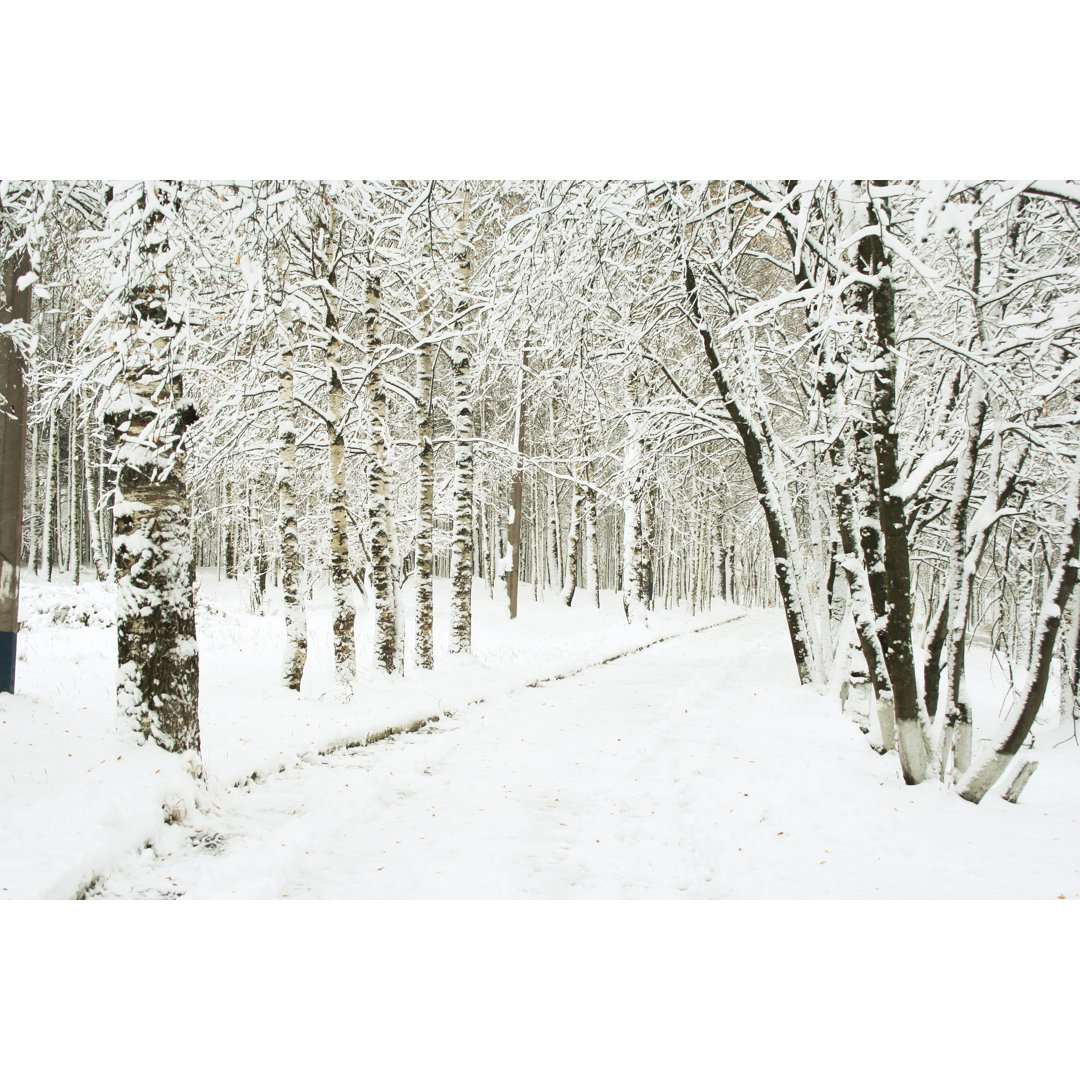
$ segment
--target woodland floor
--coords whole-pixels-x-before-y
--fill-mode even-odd
[[[281,618],[246,613],[240,586],[208,579],[203,584],[203,741],[210,795],[196,796],[171,757],[116,732],[111,713],[110,628],[54,623],[57,596],[81,603],[91,623],[108,615],[102,586],[34,585],[26,589],[30,628],[20,635],[19,695],[0,700],[4,768],[0,787],[0,896],[252,898],[1031,898],[1080,897],[1080,751],[1051,722],[1040,727],[1039,769],[1017,806],[992,795],[975,807],[933,781],[910,789],[899,778],[895,755],[875,755],[857,727],[842,716],[834,693],[820,694],[796,685],[780,612],[718,607],[693,619],[679,612],[657,612],[649,628],[627,627],[612,595],[601,612],[527,600],[515,626],[482,591],[477,600],[476,657],[438,657],[440,670],[396,680],[363,673],[350,700],[335,696],[320,646],[324,608],[312,606],[312,663],[300,696],[276,688]],[[987,656],[986,677],[977,681],[976,713],[996,717],[1008,680]],[[429,716],[440,718],[418,731],[347,749],[375,730]],[[173,808],[174,825],[161,822],[161,805]]]

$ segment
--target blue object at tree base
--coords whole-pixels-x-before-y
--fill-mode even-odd
[[[14,693],[15,674],[17,643],[17,633],[9,631],[0,632],[0,692]]]

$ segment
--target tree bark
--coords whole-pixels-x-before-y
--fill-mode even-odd
[[[818,676],[818,663],[811,650],[811,637],[807,625],[807,615],[800,603],[788,538],[785,533],[779,499],[767,471],[765,448],[756,427],[735,396],[729,384],[700,309],[696,279],[688,261],[685,266],[685,284],[693,324],[701,336],[709,368],[726,409],[738,432],[765,517],[772,549],[776,578],[782,600],[800,684],[811,684]]]
[[[843,419],[839,418],[836,430],[828,440],[828,452],[833,474],[834,498],[842,555],[839,561],[847,580],[852,614],[861,650],[875,697],[877,716],[883,747],[887,750],[895,749],[894,699],[883,648],[876,629],[876,615],[867,571],[861,556],[861,544],[858,528],[858,475],[856,467],[849,461],[843,433]],[[820,364],[817,385],[824,416],[828,416],[839,394],[838,369]]]
[[[114,507],[117,582],[118,708],[120,715],[142,736],[173,752],[199,751],[199,658],[195,630],[194,577],[186,471],[185,432],[195,417],[194,405],[185,398],[172,344],[181,325],[171,315],[170,216],[179,207],[179,186],[163,184],[159,187],[144,186],[138,201],[120,214],[116,248],[126,280],[122,300],[123,370],[104,413],[117,435],[118,499]]]
[[[3,279],[3,305],[0,309],[0,691],[14,694],[19,620],[19,586],[22,544],[23,498],[28,397],[24,377],[25,358],[22,350],[6,330],[15,321],[30,323],[32,292],[30,287],[19,288],[18,282],[30,269],[29,259],[24,252],[4,259],[1,267]]]
[[[416,667],[431,670],[434,666],[433,635],[433,553],[435,460],[432,400],[433,376],[433,358],[431,340],[431,301],[425,287],[419,286],[417,291],[423,338],[419,347],[417,359],[417,395],[416,418],[418,437],[418,474],[417,523],[415,541],[417,582],[416,589],[416,624],[414,655]]]
[[[58,437],[56,412],[54,408],[50,413],[49,422],[48,447],[46,458],[46,473],[43,497],[43,523],[42,536],[43,558],[47,581],[51,582],[56,550],[54,541],[55,489],[55,469],[58,452]]]
[[[40,526],[38,508],[38,484],[40,431],[38,425],[33,426],[31,441],[31,466],[29,472],[30,486],[28,519],[30,532],[28,550],[28,562],[36,577],[40,568]]]
[[[1036,631],[1032,662],[1024,688],[1011,709],[1003,726],[1003,735],[990,750],[983,754],[961,781],[960,796],[977,804],[1004,772],[1028,736],[1042,703],[1048,681],[1062,615],[1076,582],[1080,560],[1080,461],[1073,467],[1064,530],[1064,536],[1057,569],[1044,597]]]
[[[600,571],[598,555],[597,516],[597,497],[595,488],[590,485],[586,490],[585,514],[586,518],[586,534],[588,569],[588,578],[593,604],[596,608],[600,609]]]
[[[635,363],[628,368],[627,385],[627,396],[629,408],[627,446],[623,464],[625,493],[623,500],[623,562],[622,601],[625,617],[630,624],[645,616],[647,622],[647,607],[644,603],[645,587],[642,575],[642,504],[644,484],[644,448],[638,433],[639,422],[636,411],[640,403],[640,374]]]
[[[394,572],[394,526],[390,501],[391,491],[386,442],[387,400],[380,363],[382,347],[380,326],[381,308],[380,278],[371,273],[367,280],[364,317],[369,369],[367,387],[371,418],[371,462],[369,468],[369,534],[375,626],[373,647],[375,665],[390,673],[403,673],[402,638],[398,608],[397,576]]]
[[[511,480],[511,495],[508,519],[507,540],[509,565],[505,575],[505,579],[510,619],[517,618],[520,568],[522,494],[523,490],[523,463],[525,428],[524,376],[529,362],[529,345],[526,341],[522,356],[522,367],[519,373],[514,443],[516,455]]]
[[[290,309],[279,316],[279,334],[282,346],[279,371],[279,392],[280,420],[278,430],[280,461],[277,482],[279,501],[279,517],[278,521],[281,555],[281,570],[286,638],[280,676],[285,688],[300,691],[308,650],[306,615],[303,592],[303,574],[301,566],[295,492],[296,450],[297,433],[293,367],[294,351],[292,328],[293,314]]]
[[[353,580],[350,569],[347,524],[347,486],[345,465],[344,404],[344,373],[341,358],[342,344],[339,327],[339,301],[337,291],[337,249],[338,213],[333,198],[324,189],[321,195],[326,208],[326,219],[319,222],[323,236],[322,264],[327,286],[322,291],[326,310],[325,325],[329,340],[326,349],[330,409],[327,424],[329,460],[330,574],[333,603],[333,630],[335,673],[338,683],[347,684],[356,676],[355,641],[355,609],[352,597]]]
[[[560,597],[567,607],[571,607],[577,587],[578,569],[581,534],[582,513],[585,501],[584,491],[580,485],[575,482],[571,502],[571,516],[567,544],[567,560],[563,591]]]
[[[451,558],[451,606],[450,653],[471,652],[471,609],[473,568],[474,468],[471,365],[470,344],[465,327],[471,267],[470,249],[467,237],[468,193],[463,191],[458,236],[453,253],[458,280],[459,293],[454,312],[454,336],[451,349],[451,364],[454,388],[455,467],[453,532]]]
[[[944,781],[950,753],[955,752],[956,771],[962,774],[970,765],[971,742],[970,709],[962,685],[967,626],[974,573],[970,577],[964,572],[968,548],[967,535],[968,511],[974,480],[978,449],[987,408],[986,384],[977,373],[969,395],[966,432],[956,469],[948,526],[950,546],[950,623],[947,638],[946,710],[941,751],[940,776]]]
[[[78,418],[78,397],[74,394],[71,399],[71,412],[69,436],[69,479],[68,483],[70,562],[73,572],[73,583],[77,586],[81,581],[81,571],[82,551],[80,521],[80,496],[82,489],[82,466],[79,453]]]
[[[873,313],[877,344],[874,360],[871,412],[877,480],[878,517],[881,525],[886,584],[885,658],[892,686],[898,748],[903,776],[907,784],[917,784],[926,779],[930,758],[929,747],[921,711],[911,638],[911,582],[906,519],[903,497],[895,488],[899,479],[897,407],[896,403],[895,302],[890,259],[879,235],[869,235],[859,242],[859,269],[878,280],[873,290]],[[867,200],[870,223],[884,229],[872,201]]]
[[[88,505],[87,519],[89,530],[91,554],[98,581],[107,581],[110,575],[110,568],[105,558],[98,514],[98,505],[100,501],[100,471],[94,460],[90,435],[90,412],[87,417],[83,433],[83,479]]]

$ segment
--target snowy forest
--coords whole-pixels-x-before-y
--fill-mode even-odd
[[[331,786],[399,764],[361,795],[366,822],[389,822],[401,802],[427,807],[437,739],[458,738],[473,757],[533,738],[510,723],[517,709],[546,731],[574,722],[583,733],[566,766],[612,796],[593,818],[628,824],[611,837],[551,794],[549,826],[568,840],[536,841],[536,860],[574,855],[564,878],[540,869],[513,887],[498,868],[527,858],[475,812],[475,876],[430,894],[420,877],[441,872],[418,847],[388,895],[605,895],[722,895],[742,838],[719,855],[703,838],[686,866],[660,834],[653,893],[619,877],[667,806],[672,829],[686,806],[708,805],[710,838],[743,814],[760,861],[738,895],[802,895],[818,888],[777,869],[800,811],[791,783],[859,807],[868,785],[920,835],[955,826],[989,844],[1024,820],[1023,849],[1055,853],[1035,893],[1076,895],[1077,720],[1080,716],[1080,181],[280,181],[0,182],[0,240],[5,292],[0,333],[3,695],[5,889],[22,896],[199,895],[287,895],[310,877],[238,854],[255,826],[228,825],[229,799],[261,799],[286,847],[280,819],[341,820],[338,802],[312,811],[303,776]],[[874,886],[856,864],[823,895],[915,895],[935,873],[908,862]],[[997,895],[1026,871],[1020,851],[998,878],[954,864],[949,895]],[[333,879],[320,895],[377,896],[388,830],[364,870]],[[633,715],[649,693],[658,711],[640,762],[600,765],[634,738]],[[491,787],[518,815],[517,779],[531,788],[523,755]],[[724,753],[741,772],[730,793],[704,758]],[[769,805],[749,810],[765,755],[773,764]],[[658,803],[627,809],[648,769]],[[232,876],[196,869],[234,852]],[[806,866],[831,870],[823,839]],[[75,746],[79,709],[97,725]],[[325,859],[348,860],[344,833]],[[627,850],[607,863],[610,838]]]

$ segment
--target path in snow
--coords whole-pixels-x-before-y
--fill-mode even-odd
[[[1080,890],[1075,806],[1041,810],[996,803],[975,808],[935,785],[907,789],[897,777],[895,755],[879,759],[831,700],[797,687],[776,612],[753,612],[743,620],[661,644],[621,660],[472,707],[428,730],[320,759],[227,794],[220,818],[208,818],[201,832],[174,827],[169,850],[146,851],[106,879],[97,895],[124,896],[377,898],[1050,896]]]

